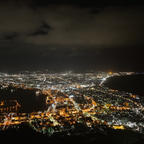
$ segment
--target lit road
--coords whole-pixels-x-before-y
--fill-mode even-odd
[[[60,133],[65,132],[70,133],[81,125],[87,129],[93,130],[99,127],[112,128],[110,129],[130,130],[135,131],[139,133],[144,133],[144,113],[143,100],[137,95],[107,88],[103,84],[108,78],[113,76],[130,75],[134,74],[133,72],[113,73],[111,72],[107,73],[103,72],[91,73],[74,73],[70,72],[66,73],[54,73],[56,74],[45,72],[36,72],[32,73],[28,72],[23,72],[25,73],[13,74],[0,73],[0,129],[5,130],[11,127],[16,127],[24,122],[29,123],[32,128],[41,133],[51,135],[55,133]],[[30,107],[34,106],[30,112],[26,112],[25,110],[28,106],[24,106],[29,102],[29,108]],[[35,97],[32,100],[31,96]],[[24,101],[21,100],[22,97]]]

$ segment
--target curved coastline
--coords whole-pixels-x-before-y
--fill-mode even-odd
[[[132,73],[134,74],[126,75],[128,74],[120,75],[122,74],[118,75],[114,75],[109,77],[103,82],[103,86],[108,87],[108,88],[120,91],[122,91],[134,94],[141,96],[144,96],[144,84],[143,86],[144,80],[144,74],[142,73]]]

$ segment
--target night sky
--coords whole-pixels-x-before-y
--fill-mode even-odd
[[[143,63],[144,59],[143,53],[144,43],[144,5],[138,0],[117,0],[116,2],[107,0],[105,1],[81,0],[68,0],[70,1],[56,0],[43,1],[37,0],[6,0],[4,1],[0,1],[0,71],[11,72],[26,70],[40,70],[47,69],[51,71],[65,71],[69,70],[82,72],[85,71],[144,71]]]

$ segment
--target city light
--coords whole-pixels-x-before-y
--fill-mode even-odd
[[[70,133],[71,130],[76,128],[80,124],[81,124],[88,128],[93,129],[97,127],[105,126],[107,128],[124,130],[127,129],[143,133],[144,127],[144,123],[142,122],[144,109],[143,104],[138,100],[140,100],[139,96],[129,93],[121,92],[117,90],[110,89],[104,86],[104,82],[109,78],[114,76],[126,75],[130,73],[103,73],[105,72],[80,74],[74,73],[61,73],[63,74],[55,73],[57,74],[42,73],[30,73],[13,75],[0,73],[0,80],[1,81],[0,88],[0,95],[1,93],[0,102],[0,130],[5,130],[10,127],[14,127],[26,122],[27,123],[38,132],[50,135],[54,133],[66,131]],[[39,105],[45,106],[37,111],[25,112],[24,105],[23,101],[20,100],[19,95],[25,93],[25,99],[31,96],[30,93],[34,96],[34,101],[31,101],[32,104],[38,101],[36,108]],[[41,97],[44,99],[43,103],[39,102]],[[139,119],[135,118],[135,114],[139,116]],[[126,119],[123,119],[123,115],[125,115]]]

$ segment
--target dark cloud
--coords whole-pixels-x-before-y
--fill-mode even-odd
[[[43,29],[38,29],[38,30],[31,34],[28,35],[30,36],[34,36],[43,35],[47,35],[48,33],[48,31]]]
[[[98,13],[102,12],[103,8],[92,8],[90,11],[90,13],[95,15],[96,14],[100,14]]]
[[[77,45],[91,47],[91,46],[100,47],[106,47],[128,46],[133,45],[144,45],[143,37],[144,29],[143,27],[144,23],[143,16],[144,18],[144,10],[142,6],[126,7],[107,7],[102,9],[100,8],[89,8],[91,7],[82,8],[72,5],[49,5],[45,7],[38,7],[34,10],[26,5],[20,7],[16,5],[0,5],[0,21],[1,19],[0,28],[0,32],[5,34],[5,39],[13,39],[16,41],[20,41],[24,43],[28,43],[40,45],[58,45],[62,46],[71,45]]]
[[[52,29],[46,22],[42,22],[42,23],[38,29],[34,32],[28,35],[30,36],[34,36],[43,35],[47,35],[50,30],[52,30]]]
[[[13,40],[17,38],[19,36],[17,32],[12,32],[10,33],[2,34],[1,38],[2,37],[1,39],[4,40]]]
[[[36,6],[39,7],[44,7],[51,4],[64,5],[64,4],[75,5],[83,7],[92,7],[107,6],[111,6],[111,5],[115,6],[119,5],[117,6],[122,5],[120,6],[134,5],[138,5],[143,2],[140,0],[46,0],[48,1],[42,0],[32,0],[31,3],[31,4]]]
[[[53,27],[53,31],[50,32],[49,35],[42,36],[36,37],[26,38],[26,42],[31,42],[36,44],[45,45],[49,44],[58,45],[81,45],[94,46],[98,47],[103,45],[109,47],[113,46],[126,45],[132,45],[143,44],[143,40],[142,39],[144,30],[143,27],[144,20],[143,22],[144,11],[142,7],[122,8],[106,8],[102,11],[96,14],[91,14],[91,9],[90,8],[80,9],[76,7],[70,6],[49,6],[51,7],[41,8],[37,9],[39,16],[43,18],[47,23]]]
[[[89,5],[83,4],[58,4],[50,3],[36,4],[36,2],[29,0],[31,1],[10,1],[11,4],[5,3],[1,3],[0,8],[0,49],[1,47],[0,56],[0,62],[1,68],[26,68],[36,67],[37,68],[54,68],[58,69],[69,68],[96,68],[99,70],[106,69],[117,69],[122,67],[126,70],[140,69],[143,64],[143,59],[142,52],[144,44],[143,38],[144,36],[144,19],[143,21],[144,13],[144,6],[124,6],[118,5],[114,6],[97,4],[99,5],[94,5],[90,2]]]

